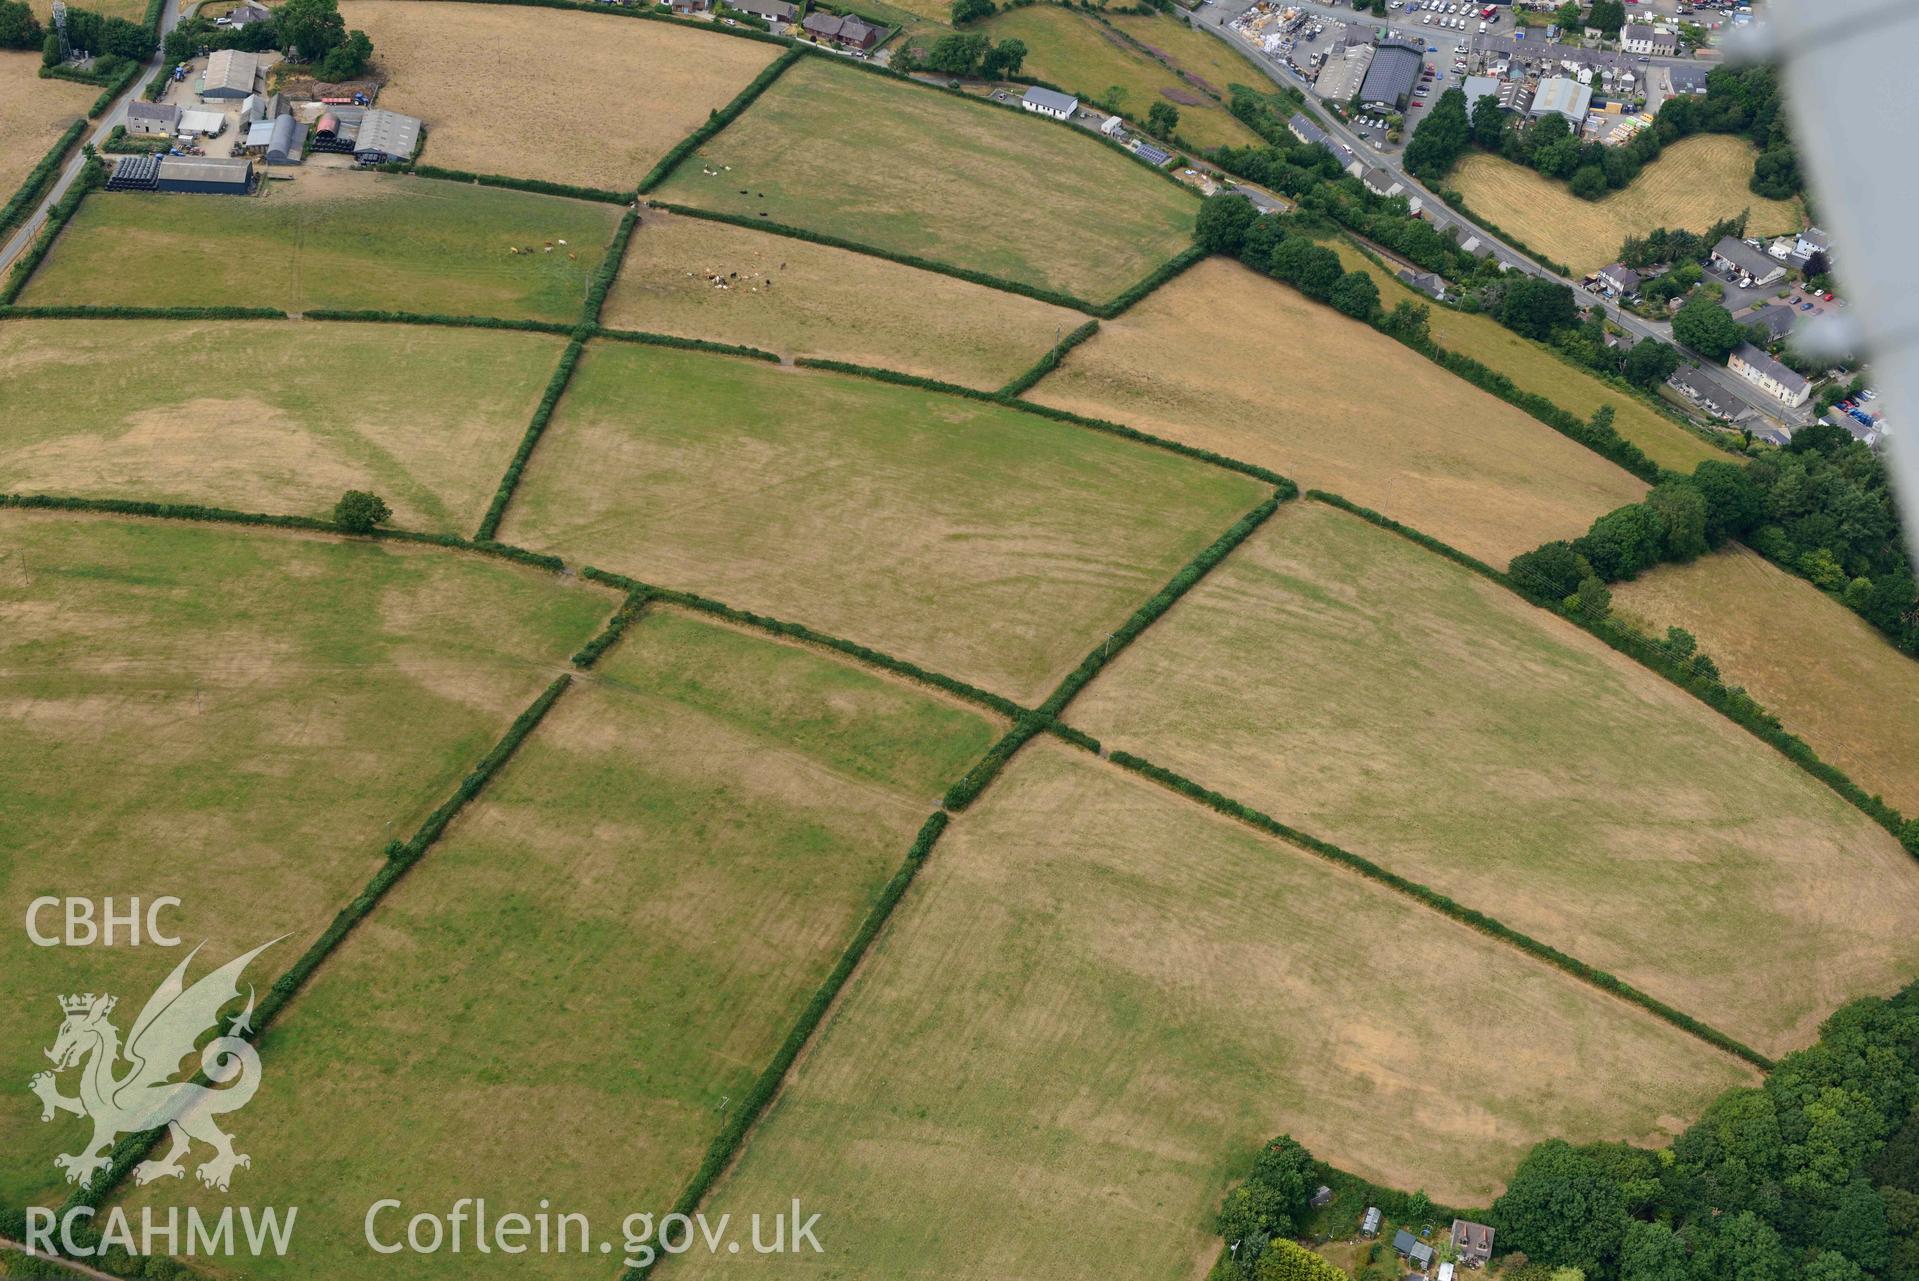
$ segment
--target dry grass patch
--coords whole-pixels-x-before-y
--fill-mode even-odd
[[[782,368],[755,361],[603,342],[590,346],[508,510],[501,538],[814,626],[1025,700],[1036,701],[1184,564],[1265,495],[1266,487],[1246,477],[1006,407],[843,376]]]
[[[1623,978],[1772,1056],[1810,1042],[1829,1010],[1860,994],[1889,992],[1919,967],[1919,869],[1890,836],[1781,756],[1654,674],[1492,583],[1356,518],[1310,502],[1284,509],[1113,665],[1074,705],[1074,719],[1109,745],[1133,751],[1382,864]]]
[[[985,389],[997,388],[1030,367],[1057,339],[1086,321],[1078,312],[865,255],[731,226],[650,211],[636,230],[602,318],[609,326],[751,345],[791,356],[827,358],[887,368]]]
[[[299,1238],[290,1256],[249,1265],[257,1277],[364,1276],[376,1262],[361,1234],[366,1208],[383,1196],[403,1199],[395,1232],[413,1210],[483,1195],[493,1215],[552,1206],[590,1216],[596,1234],[614,1238],[624,1214],[669,1206],[726,1117],[748,1090],[904,855],[937,795],[1000,731],[981,716],[837,660],[674,614],[652,613],[634,626],[594,675],[572,688],[479,801],[339,951],[263,1043],[264,1096],[245,1116],[254,1197],[301,1207]],[[620,1270],[603,1255],[576,1253],[519,1259],[520,1276],[607,1278]],[[133,1203],[194,1201],[212,1210],[225,1200],[186,1181],[128,1194]],[[409,1258],[408,1276],[471,1277],[468,1255]]]
[[[0,205],[9,200],[72,122],[83,117],[100,91],[96,88],[59,79],[39,79],[40,56],[36,52],[0,51]]]
[[[1198,201],[1082,131],[812,57],[787,70],[740,118],[683,162],[656,194],[663,200],[782,223],[1095,301],[1111,299],[1189,245]]]
[[[1380,334],[1230,260],[1216,257],[1200,264],[1102,328],[1028,395],[1037,401],[1129,425],[1268,466],[1307,485],[1333,490],[1498,563],[1548,540],[1582,534],[1595,516],[1641,497],[1646,487],[1619,468]]]
[[[1661,466],[1689,473],[1702,460],[1723,460],[1728,456],[1647,405],[1642,399],[1609,384],[1485,316],[1468,314],[1440,306],[1403,284],[1342,238],[1333,244],[1348,270],[1365,270],[1376,279],[1387,311],[1403,300],[1430,307],[1430,333],[1441,346],[1474,359],[1505,375],[1524,391],[1545,397],[1567,410],[1588,420],[1603,405],[1613,405],[1616,430]]]
[[[1468,154],[1448,181],[1474,209],[1532,248],[1584,275],[1615,261],[1626,238],[1662,227],[1704,231],[1715,222],[1749,211],[1749,235],[1795,231],[1806,225],[1799,202],[1772,200],[1749,190],[1755,151],[1750,142],[1732,135],[1696,135],[1673,144],[1630,185],[1595,202],[1575,198],[1565,185],[1502,158],[1480,153]]]
[[[1044,739],[1027,750],[944,838],[737,1167],[711,1197],[709,1213],[742,1213],[797,1192],[828,1215],[835,1277],[1202,1277],[1218,1244],[1208,1231],[1220,1197],[1268,1136],[1289,1131],[1323,1157],[1388,1185],[1424,1187],[1445,1201],[1485,1204],[1530,1144],[1547,1137],[1667,1139],[1722,1089],[1752,1080],[1750,1069],[1644,1014],[1385,890]],[[812,1258],[753,1259],[752,1276],[817,1276]],[[740,1261],[697,1253],[683,1261],[688,1276],[733,1275]]]
[[[391,78],[379,105],[420,116],[429,128],[422,161],[441,167],[626,191],[668,150],[734,96],[779,54],[779,47],[666,24],[584,13],[509,6],[427,3],[420,0],[348,0],[340,8],[348,26],[364,29],[375,44],[377,66]]]
[[[610,594],[502,562],[428,549],[185,524],[0,512],[0,894],[20,912],[37,895],[180,897],[167,922],[188,945],[207,940],[204,960],[224,960],[283,933],[290,936],[255,964],[261,993],[368,880],[387,840],[409,835],[612,610]],[[24,1088],[59,1024],[54,994],[102,990],[120,996],[123,1029],[182,954],[154,948],[33,948],[16,917],[0,942],[0,964],[18,992],[0,1005],[0,1074],[20,1087],[0,1092],[0,1204],[15,1206],[65,1193],[52,1156],[79,1149],[87,1131],[71,1116],[43,1126],[38,1102]]]
[[[346,489],[370,489],[388,501],[398,526],[465,535],[478,524],[555,366],[564,340],[544,335],[445,328],[247,322],[20,320],[0,323],[0,419],[9,424],[0,444],[0,491],[206,504],[250,511],[324,517]]]
[[[1683,566],[1664,566],[1614,589],[1615,606],[1658,634],[1675,625],[1693,633],[1730,683],[1742,685],[1823,756],[1908,815],[1919,815],[1919,663],[1895,650],[1872,626],[1807,582],[1737,546]]]

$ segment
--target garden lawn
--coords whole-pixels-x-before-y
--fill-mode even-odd
[[[283,934],[246,974],[262,995],[374,873],[387,841],[410,836],[614,608],[610,593],[504,562],[437,549],[181,523],[0,511],[0,895],[14,918],[0,943],[7,988],[0,1009],[0,1095],[0,1207],[57,1199],[68,1191],[52,1157],[81,1149],[89,1130],[71,1115],[42,1125],[39,1103],[25,1088],[60,1026],[59,994],[114,993],[121,1033],[188,949],[205,942],[192,977]],[[27,903],[42,895],[145,900],[171,894],[182,902],[160,918],[184,947],[34,948],[21,926]]]
[[[688,1255],[673,1270],[686,1276],[832,1277],[895,1281],[952,1277],[1201,1278],[1221,1247],[1211,1225],[1221,1198],[1268,1137],[1289,1132],[1322,1158],[1393,1187],[1423,1186],[1442,1203],[1485,1205],[1535,1140],[1667,1139],[1722,1089],[1755,1079],[1751,1069],[1655,1019],[1404,898],[1047,739],[1024,751],[970,812],[953,823],[737,1165],[708,1198],[706,1213],[743,1215],[794,1195],[819,1212],[827,1257]]]
[[[575,322],[620,215],[617,206],[458,183],[310,167],[290,183],[270,183],[263,198],[184,201],[168,194],[97,193],[87,198],[21,296],[27,305],[246,306],[288,310],[368,309]]]
[[[685,160],[654,194],[657,199],[788,225],[1097,302],[1111,299],[1190,244],[1198,201],[1081,130],[820,59],[805,59],[790,69],[738,119]]]
[[[1111,322],[1027,394],[1030,399],[1145,430],[1273,468],[1307,486],[1332,490],[1498,563],[1553,538],[1578,536],[1596,516],[1642,497],[1646,486],[1615,465],[1381,334],[1227,258],[1203,261]]]
[[[840,635],[1034,703],[1192,557],[1271,491],[1250,478],[1094,431],[959,397],[748,360],[604,341],[591,344],[509,507],[500,538]]]
[[[1879,794],[1910,817],[1919,816],[1919,662],[1899,652],[1871,625],[1812,585],[1737,544],[1687,565],[1658,566],[1635,581],[1614,586],[1614,609],[1638,620],[1657,636],[1673,625],[1691,631],[1727,681],[1744,687],[1824,758],[1849,773],[1867,792]]]
[[[748,345],[786,355],[825,358],[880,367],[988,390],[998,388],[1032,366],[1057,340],[1086,322],[1085,315],[1049,304],[866,255],[720,223],[649,211],[636,231],[601,319],[607,326]]]
[[[325,518],[346,489],[371,490],[389,503],[398,527],[464,535],[476,528],[555,367],[564,341],[548,335],[442,327],[243,321],[15,320],[0,325],[0,491],[199,504]]]
[[[484,1196],[491,1216],[552,1206],[589,1216],[597,1235],[613,1238],[624,1214],[669,1207],[729,1114],[746,1095],[904,856],[939,794],[1001,731],[982,717],[922,690],[812,652],[681,615],[649,613],[608,657],[567,693],[486,792],[331,960],[263,1042],[264,1095],[246,1112],[249,1193],[265,1203],[300,1205],[300,1239],[287,1257],[249,1265],[255,1276],[470,1277],[470,1256],[375,1256],[362,1237],[366,1208],[385,1196],[407,1204],[379,1225],[398,1237],[412,1208]],[[518,1258],[515,1276],[608,1278],[620,1270],[605,1255]],[[223,1204],[187,1181],[130,1193],[131,1202]]]
[[[1603,405],[1613,405],[1615,429],[1662,467],[1689,473],[1700,461],[1724,460],[1729,456],[1651,407],[1642,398],[1604,381],[1483,314],[1469,314],[1441,306],[1409,288],[1343,239],[1333,243],[1347,269],[1368,271],[1379,285],[1383,309],[1390,311],[1403,300],[1428,307],[1430,336],[1442,347],[1478,361],[1513,381],[1521,390],[1544,397],[1577,416],[1588,419]]]
[[[1112,665],[1072,706],[1071,718],[1110,747],[1132,751],[1389,868],[1617,976],[1771,1056],[1808,1044],[1831,1009],[1861,994],[1892,992],[1919,967],[1919,868],[1886,832],[1775,751],[1669,683],[1566,622],[1418,545],[1311,501],[1285,508]]]

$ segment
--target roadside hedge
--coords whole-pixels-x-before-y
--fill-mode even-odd
[[[1296,488],[1275,494],[1247,513],[1181,569],[1104,642],[1085,657],[1037,710],[1047,717],[1058,717],[1077,695],[1115,655],[1123,651],[1201,579],[1297,492]]]
[[[608,340],[742,357],[772,363],[779,363],[780,358],[777,354],[748,346],[708,341],[652,332],[612,329],[596,326],[593,331],[593,336]]]
[[[138,77],[143,68],[143,63],[135,63],[128,66],[107,85],[89,108],[88,115],[89,119],[98,118],[108,110],[117,98],[129,88]]]
[[[1067,353],[1096,334],[1099,328],[1099,319],[1092,319],[1075,329],[1051,347],[1036,364],[1000,388],[996,394],[1001,399],[1017,398],[1058,367]]]
[[[0,307],[13,304],[51,248],[64,227],[90,192],[104,181],[105,165],[90,154],[80,173],[64,195],[50,208],[42,229],[29,248],[18,257],[4,286],[0,288]]]
[[[464,327],[535,332],[570,336],[575,334],[577,325],[536,320],[428,313],[414,313],[385,310],[318,309],[301,313],[305,319],[318,321]]]
[[[1512,928],[1495,919],[1327,841],[1319,839],[1175,773],[1122,750],[1114,750],[1109,758],[1116,764],[1222,814],[1298,846],[1412,898],[1472,928],[1514,946],[1594,986],[1633,1003],[1673,1025],[1766,1071],[1773,1062],[1747,1045],[1615,977]]]
[[[521,475],[576,367],[583,349],[583,342],[577,336],[569,342],[516,450],[475,535],[475,541],[485,542],[493,540]]]
[[[0,210],[0,234],[9,233],[27,218],[55,180],[68,154],[87,130],[85,120],[75,120],[29,173],[21,186]]]
[[[644,590],[631,590],[603,629],[568,660],[575,666],[584,670],[593,668],[599,659],[622,637],[629,626],[640,617],[650,597]]]
[[[985,273],[833,236],[782,223],[655,200],[651,207],[679,215],[735,225],[880,258],[1006,292],[1025,296],[1092,315],[1102,315],[1102,309],[1097,305],[1074,296],[993,276]]]
[[[732,122],[787,70],[806,54],[795,46],[768,65],[729,102],[714,112],[690,134],[679,142],[658,161],[639,182],[637,192],[642,196],[661,184],[685,158]]]
[[[774,1055],[710,1145],[700,1165],[676,1202],[672,1213],[692,1214],[731,1159],[776,1093],[786,1075],[924,863],[950,821],[945,811],[935,811],[922,824],[902,865],[886,885],[833,968],[810,999]],[[662,1251],[649,1264],[629,1270],[622,1281],[635,1281],[646,1276],[659,1259],[667,1256]]]

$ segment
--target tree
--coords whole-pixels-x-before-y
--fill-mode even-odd
[[[983,55],[981,73],[985,78],[996,79],[1017,74],[1028,51],[1024,42],[1017,38],[1007,38],[997,43]]]
[[[1655,388],[1671,377],[1683,361],[1677,350],[1670,345],[1654,339],[1647,339],[1634,346],[1626,356],[1623,369],[1624,375],[1633,385],[1646,389]]]
[[[43,30],[31,6],[23,0],[0,0],[0,48],[20,50],[40,49],[44,41]]]
[[[1587,534],[1574,541],[1573,548],[1590,563],[1594,572],[1608,583],[1628,579],[1661,560],[1665,542],[1664,533],[1652,509],[1644,504],[1630,504],[1596,519]]]
[[[1335,250],[1310,244],[1305,254],[1297,283],[1302,292],[1319,301],[1330,301],[1334,290],[1346,273]]]
[[[1687,479],[1675,479],[1658,484],[1649,494],[1646,501],[1656,516],[1664,534],[1663,559],[1681,563],[1690,562],[1710,549],[1707,533],[1708,509],[1704,494]]]
[[[1625,8],[1621,0],[1595,0],[1586,18],[1586,25],[1604,32],[1609,37],[1617,37],[1626,19]]]
[[[1415,344],[1422,345],[1430,341],[1429,323],[1431,307],[1402,300],[1396,304],[1393,310],[1382,323],[1385,331],[1393,336]]]
[[[1574,298],[1570,288],[1551,280],[1529,276],[1505,285],[1495,315],[1500,323],[1524,336],[1540,339],[1549,338],[1555,329],[1574,324],[1577,318]]]
[[[291,48],[298,59],[308,63],[316,63],[335,47],[346,39],[345,23],[338,11],[337,0],[287,0],[276,11],[275,25],[281,39]]]
[[[1574,0],[1567,0],[1555,11],[1554,20],[1558,26],[1569,28],[1579,25],[1581,21],[1581,12],[1580,5]]]
[[[1695,1275],[1722,1281],[1785,1281],[1789,1274],[1789,1262],[1777,1232],[1751,1211],[1745,1211],[1715,1224],[1699,1247],[1695,1263]]]
[[[1257,1281],[1346,1281],[1346,1274],[1322,1256],[1284,1238],[1273,1241],[1260,1258],[1255,1273]]]
[[[955,33],[942,37],[933,44],[926,57],[926,65],[930,70],[954,76],[970,76],[974,74],[988,46],[988,37],[977,33]]]
[[[1369,320],[1377,313],[1380,303],[1379,289],[1368,272],[1352,271],[1346,273],[1331,289],[1329,300],[1335,308],[1348,315],[1361,320]]]
[[[315,66],[315,78],[324,83],[338,83],[355,79],[365,72],[373,51],[371,40],[363,31],[356,29],[349,32],[344,40],[328,52]]]
[[[390,518],[391,512],[387,504],[376,495],[366,491],[350,490],[345,492],[335,506],[333,512],[334,522],[348,532],[365,534],[371,532]]]
[[[1170,139],[1177,128],[1179,121],[1179,112],[1170,102],[1156,101],[1150,107],[1147,114],[1146,125],[1147,131],[1162,139]]]
[[[1505,142],[1509,121],[1509,114],[1500,104],[1497,95],[1489,94],[1482,97],[1472,106],[1471,123],[1474,142],[1482,148],[1496,152],[1500,150]]]
[[[1604,582],[1595,575],[1589,575],[1581,580],[1576,591],[1567,597],[1563,603],[1568,612],[1595,621],[1605,618],[1611,611],[1612,597],[1609,589]]]
[[[1607,193],[1610,188],[1604,167],[1598,165],[1588,165],[1578,169],[1572,176],[1569,187],[1573,195],[1586,200],[1596,200]]]
[[[1572,544],[1563,540],[1556,540],[1512,558],[1508,567],[1509,574],[1525,595],[1541,601],[1557,601],[1576,592],[1581,581],[1593,572],[1588,561],[1576,552]]]
[[[1251,226],[1261,218],[1257,210],[1243,194],[1231,193],[1211,197],[1202,204],[1196,220],[1195,241],[1206,252],[1239,255]]]
[[[1665,1223],[1634,1221],[1628,1225],[1621,1244],[1619,1281],[1689,1281],[1690,1275],[1686,1253],[1683,1244]]]
[[[1706,532],[1709,542],[1717,547],[1729,538],[1744,536],[1764,519],[1764,498],[1746,468],[1730,462],[1710,460],[1698,464],[1691,479],[1706,501]]]
[[[1436,182],[1449,173],[1472,139],[1472,128],[1463,91],[1454,87],[1445,91],[1417,127],[1404,156],[1406,168],[1416,176]]]
[[[1622,1193],[1590,1155],[1561,1140],[1549,1140],[1536,1146],[1518,1166],[1505,1192],[1493,1203],[1491,1222],[1505,1246],[1524,1250],[1533,1261],[1553,1266],[1576,1266],[1595,1272],[1615,1258],[1629,1218]]]
[[[953,0],[950,11],[952,25],[957,27],[989,17],[997,10],[994,0]]]
[[[1723,362],[1731,351],[1747,339],[1745,330],[1721,305],[1707,294],[1701,292],[1689,299],[1673,317],[1672,325],[1674,337],[1683,345],[1716,362]]]

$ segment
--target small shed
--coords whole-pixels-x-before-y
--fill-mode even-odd
[[[1362,1219],[1361,1226],[1361,1235],[1368,1238],[1376,1237],[1381,1229],[1382,1219],[1382,1213],[1378,1207],[1368,1207]]]
[[[1429,1266],[1435,1255],[1431,1246],[1421,1241],[1406,1229],[1400,1229],[1396,1232],[1393,1242],[1394,1251],[1422,1270]]]
[[[227,118],[223,113],[203,110],[187,110],[180,114],[178,125],[178,133],[212,137],[221,134],[226,128]]]
[[[158,158],[155,189],[167,192],[246,195],[252,189],[253,167],[249,160],[206,157],[167,157]]]

